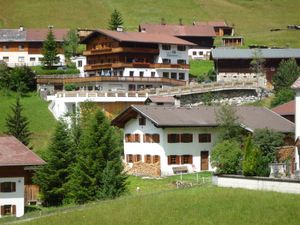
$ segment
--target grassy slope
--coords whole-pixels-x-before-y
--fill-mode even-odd
[[[298,10],[300,7],[300,1],[296,0],[199,0],[167,0],[163,1],[159,0],[126,0],[88,0],[84,1],[74,0],[51,1],[45,0],[27,0],[25,5],[23,1],[15,0],[0,0],[1,8],[5,9],[0,11],[0,26],[9,27],[18,27],[21,23],[26,27],[45,27],[51,24],[57,27],[89,27],[93,28],[100,27],[106,27],[111,11],[115,8],[119,10],[123,15],[126,27],[130,30],[137,29],[137,24],[148,22],[156,23],[160,22],[160,18],[164,17],[168,23],[177,23],[179,17],[183,18],[184,23],[191,24],[193,20],[225,20],[230,24],[234,24],[237,35],[244,35],[246,38],[246,44],[252,43],[274,45],[300,47],[300,31],[290,31],[286,30],[277,32],[268,31],[273,28],[285,28],[289,24],[300,24],[300,19]]]
[[[207,224],[228,224],[232,225],[239,224],[262,224],[266,225],[271,224],[299,224],[300,216],[299,212],[300,206],[298,203],[300,199],[300,195],[283,194],[268,192],[252,191],[237,189],[209,187],[205,186],[196,188],[176,190],[163,192],[156,194],[152,194],[129,196],[114,200],[91,204],[68,212],[62,212],[57,214],[23,223],[32,225],[37,224],[49,225],[56,224],[75,225],[87,224],[91,225],[95,224],[108,225],[112,224],[116,225],[120,224],[124,225],[145,224]]]
[[[214,66],[213,61],[207,60],[191,60],[189,61],[190,67],[190,72],[189,70],[190,75],[195,76],[195,77],[201,75],[205,74],[210,70],[214,69]]]
[[[31,145],[33,145],[33,149],[37,151],[44,150],[46,148],[52,132],[53,132],[55,124],[55,120],[51,113],[47,107],[48,103],[39,98],[38,94],[31,94],[27,97],[22,97],[21,102],[24,108],[24,115],[29,119],[30,123],[30,131],[33,132]],[[15,103],[15,96],[14,94],[10,96],[0,96],[0,134],[5,132],[5,119],[7,115],[11,112],[10,105]]]

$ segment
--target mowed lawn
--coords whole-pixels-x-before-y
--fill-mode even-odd
[[[46,149],[51,137],[52,132],[54,131],[55,125],[55,120],[51,113],[48,109],[48,103],[43,100],[35,93],[31,93],[27,96],[21,98],[21,103],[24,108],[24,114],[29,120],[30,124],[29,128],[32,133],[32,139],[31,144],[34,150],[38,152]],[[0,95],[0,134],[5,132],[6,128],[5,126],[5,122],[7,115],[11,113],[10,106],[15,103],[16,99],[16,95],[13,93],[8,96]]]
[[[74,0],[62,0],[58,1],[40,0],[26,0],[26,5],[23,1],[17,0],[0,0],[0,5],[2,10],[0,10],[0,27],[15,28],[22,24],[26,27],[46,27],[50,24],[56,27],[85,28],[106,28],[111,13],[113,9],[117,9],[123,14],[126,30],[137,30],[139,23],[160,23],[162,16],[167,23],[178,23],[180,17],[185,24],[192,24],[193,21],[210,21],[225,20],[230,25],[234,26],[236,35],[241,35],[245,37],[245,44],[265,44],[271,46],[279,46],[300,47],[300,31],[286,29],[287,25],[300,23],[299,16],[300,0],[204,0],[150,0],[125,0],[88,0],[84,1]],[[282,29],[271,33],[270,29]]]
[[[137,225],[150,224],[160,225],[193,224],[198,225],[203,224],[208,225],[210,224],[215,225],[219,224],[238,225],[247,224],[251,225],[285,224],[293,225],[299,224],[300,218],[300,195],[284,194],[271,192],[251,191],[239,189],[220,188],[209,186],[204,186],[187,189],[179,189],[152,194],[145,194],[123,197],[118,199],[91,204],[86,205],[70,211],[61,211],[54,215],[50,215],[37,219],[17,224],[36,225],[56,225],[60,224],[69,225],[81,225],[85,224],[94,225]]]

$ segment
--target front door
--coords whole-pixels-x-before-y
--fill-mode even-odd
[[[209,164],[208,160],[209,152],[207,151],[201,151],[201,170],[208,170],[209,168]]]

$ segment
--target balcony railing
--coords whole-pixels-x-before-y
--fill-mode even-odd
[[[123,47],[120,47],[116,48],[112,48],[96,49],[88,50],[83,52],[83,55],[87,56],[94,55],[110,54],[119,53],[125,53],[123,52],[130,53],[138,53],[155,54],[159,54],[159,49],[151,48],[137,48]]]
[[[101,82],[129,82],[138,83],[136,82],[145,83],[157,83],[166,84],[174,86],[182,86],[186,84],[186,80],[179,80],[167,78],[159,77],[128,77],[110,76],[106,76],[84,77],[79,77],[71,76],[72,77],[63,76],[65,77],[50,75],[46,76],[37,76],[37,83],[40,84],[59,84],[76,83],[80,83]]]
[[[172,64],[152,63],[142,62],[126,63],[119,62],[117,63],[99,63],[87,65],[84,68],[85,71],[93,71],[102,69],[119,68],[155,68],[153,69],[161,68],[165,68],[167,69],[172,68],[185,69],[189,69],[189,65],[187,64]]]

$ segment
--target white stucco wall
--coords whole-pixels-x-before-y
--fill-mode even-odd
[[[24,178],[22,177],[14,177],[10,178],[0,178],[0,183],[3,182],[15,182],[16,184],[16,192],[10,192],[8,193],[0,192],[0,206],[7,205],[16,205],[16,217],[20,217],[24,215]]]
[[[300,137],[300,90],[298,89],[296,89],[295,106],[295,138],[298,139],[296,138]],[[296,147],[295,156],[295,160],[298,171],[300,169],[300,165],[299,155]]]
[[[273,191],[287,193],[291,193],[300,194],[300,183],[298,182],[281,182],[272,180],[248,179],[241,178],[241,179],[226,177],[222,177],[214,176],[213,179],[213,184],[221,187],[242,188],[253,190],[258,190]]]
[[[143,162],[144,160],[144,156],[148,154],[151,155],[160,155],[161,173],[163,175],[173,175],[173,167],[184,166],[188,167],[189,172],[201,171],[201,151],[209,151],[209,170],[212,171],[215,169],[210,166],[210,154],[217,137],[216,129],[214,128],[156,128],[150,120],[146,119],[146,125],[142,126],[138,125],[138,119],[132,119],[126,123],[124,130],[124,134],[140,134],[140,143],[130,143],[126,142],[124,137],[124,150],[125,158],[127,154],[131,154],[135,155],[137,154],[141,155]],[[193,133],[193,143],[168,143],[168,134],[175,133],[181,134],[184,133]],[[168,165],[168,155],[193,155],[193,164]],[[147,133],[152,134],[156,133],[160,135],[160,143],[143,143],[143,134]],[[198,134],[202,133],[211,133],[211,143],[198,143]]]
[[[188,56],[193,59],[202,60],[208,60],[210,58],[211,50],[211,49],[194,48],[192,48],[188,50]]]
[[[156,63],[162,63],[164,58],[170,59],[171,60],[171,64],[177,64],[177,60],[180,59],[186,60],[186,64],[190,63],[189,62],[189,58],[188,53],[189,48],[187,45],[185,51],[178,51],[177,46],[178,45],[171,45],[171,49],[169,50],[163,50],[162,48],[162,44],[159,44],[159,55],[158,55]]]
[[[85,76],[84,67],[87,63],[87,60],[85,56],[75,56],[77,57],[73,57],[72,56],[71,61],[76,64],[76,68],[80,71],[80,76],[83,77]],[[80,64],[81,62],[81,66]]]

